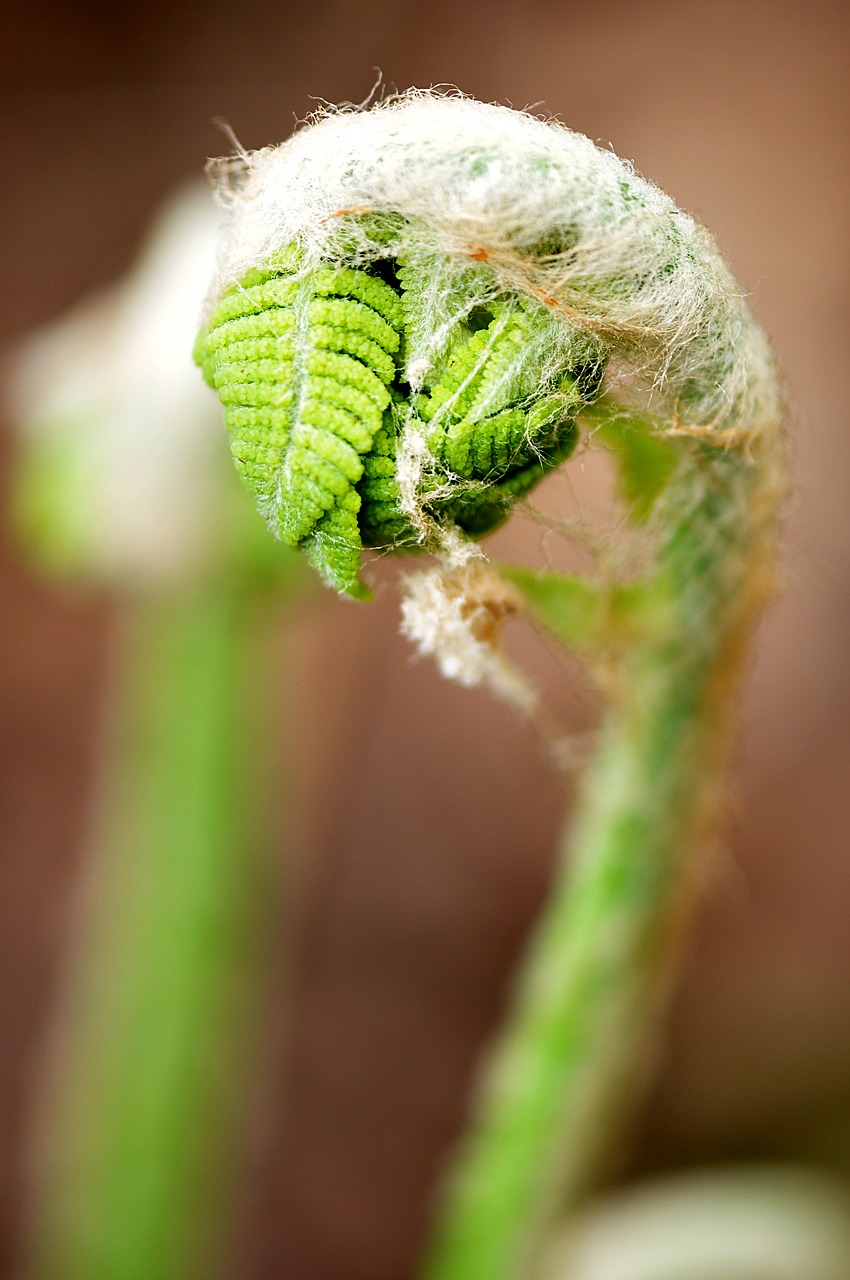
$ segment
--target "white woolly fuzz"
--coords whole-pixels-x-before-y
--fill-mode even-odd
[[[455,568],[437,568],[407,576],[402,607],[402,631],[423,654],[436,660],[441,674],[467,687],[483,686],[523,713],[531,715],[536,703],[534,691],[500,650],[499,637],[502,622],[519,608],[518,598],[508,585],[492,570],[480,555]]]
[[[461,97],[412,91],[366,111],[326,112],[283,144],[219,164],[221,195],[231,214],[214,296],[293,241],[303,247],[306,270],[320,259],[371,260],[382,253],[359,214],[396,215],[398,223],[389,254],[406,253],[432,268],[433,296],[423,307],[422,330],[409,346],[407,374],[414,387],[439,353],[441,333],[454,322],[453,297],[462,296],[464,309],[476,290],[483,300],[500,290],[518,290],[538,299],[562,320],[565,344],[589,342],[669,402],[682,425],[749,433],[780,416],[771,355],[710,235],[623,160],[560,124]]]

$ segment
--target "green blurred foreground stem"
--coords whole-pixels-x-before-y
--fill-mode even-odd
[[[95,865],[80,967],[60,1051],[58,1087],[48,1136],[49,1169],[38,1232],[35,1274],[42,1280],[175,1280],[211,1274],[211,1254],[221,1242],[217,1216],[233,1157],[232,1107],[244,1066],[271,880],[263,809],[270,736],[260,691],[265,688],[270,633],[261,616],[267,597],[250,587],[221,583],[137,599],[129,610],[119,671],[118,714],[102,845]]]

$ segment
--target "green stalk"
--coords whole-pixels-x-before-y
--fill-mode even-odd
[[[118,723],[102,845],[92,876],[93,901],[87,903],[80,972],[75,976],[47,1141],[49,1168],[36,1230],[35,1275],[46,1280],[180,1280],[208,1274],[221,1239],[220,1220],[234,1149],[232,1128],[235,1095],[245,1075],[246,1035],[257,996],[255,981],[271,880],[260,801],[269,757],[269,732],[260,692],[266,685],[268,629],[260,624],[260,592],[228,582],[135,600],[130,611],[120,667]]]
[[[515,1280],[535,1274],[540,1245],[555,1215],[575,1208],[612,1152],[625,1106],[645,1073],[641,1053],[656,1024],[680,922],[717,795],[729,735],[730,711],[748,631],[764,594],[775,537],[775,508],[782,477],[778,446],[771,439],[731,448],[680,442],[681,460],[658,514],[659,555],[654,582],[664,597],[663,626],[624,657],[563,860],[524,968],[511,1015],[493,1057],[468,1137],[463,1141],[441,1219],[422,1274],[428,1280]]]

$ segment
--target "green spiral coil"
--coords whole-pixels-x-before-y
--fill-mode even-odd
[[[597,391],[602,367],[567,368],[556,362],[541,379],[540,359],[525,358],[552,320],[541,303],[518,294],[505,293],[458,311],[431,362],[426,379],[414,388],[406,368],[412,330],[421,325],[422,273],[400,260],[383,259],[365,268],[327,264],[308,270],[300,268],[298,250],[291,247],[263,268],[252,270],[220,298],[198,338],[196,360],[223,403],[235,465],[276,535],[289,545],[302,547],[326,581],[338,590],[362,599],[371,594],[359,577],[362,546],[409,551],[430,545],[425,530],[452,524],[477,539],[505,519],[512,505],[573,451],[577,440],[576,413]],[[400,490],[397,465],[401,444],[410,431],[424,444],[414,517]]]

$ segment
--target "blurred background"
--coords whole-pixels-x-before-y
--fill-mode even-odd
[[[230,148],[221,120],[247,149],[284,139],[319,100],[362,102],[372,91],[450,83],[475,96],[550,113],[628,158],[712,229],[777,349],[792,408],[794,487],[785,537],[785,591],[761,629],[735,771],[734,823],[705,883],[645,1105],[623,1176],[725,1158],[801,1156],[850,1170],[850,550],[846,351],[850,312],[848,7],[824,0],[672,2],[466,0],[466,4],[336,0],[126,4],[37,0],[7,13],[0,56],[3,135],[3,348],[127,269],[156,208],[175,185]],[[484,695],[449,686],[399,638],[394,565],[375,567],[377,603],[357,606],[317,590],[304,604],[272,702],[289,721],[287,870],[258,1081],[251,1101],[230,1271],[241,1279],[402,1280],[420,1244],[439,1168],[461,1124],[472,1072],[504,1005],[512,967],[544,896],[571,788],[532,729]],[[0,705],[0,994],[3,1012],[0,1051],[0,1274],[14,1274],[29,1171],[33,1107],[56,1004],[65,979],[102,747],[115,609],[108,593],[60,590],[37,579],[5,526],[0,549]],[[565,729],[580,736],[592,723],[592,701],[545,647],[522,635],[512,641]],[[497,537],[499,555],[541,559],[542,528],[521,516]],[[555,475],[539,499],[545,508],[580,498],[581,475]],[[3,496],[12,484],[16,441],[2,435]]]

